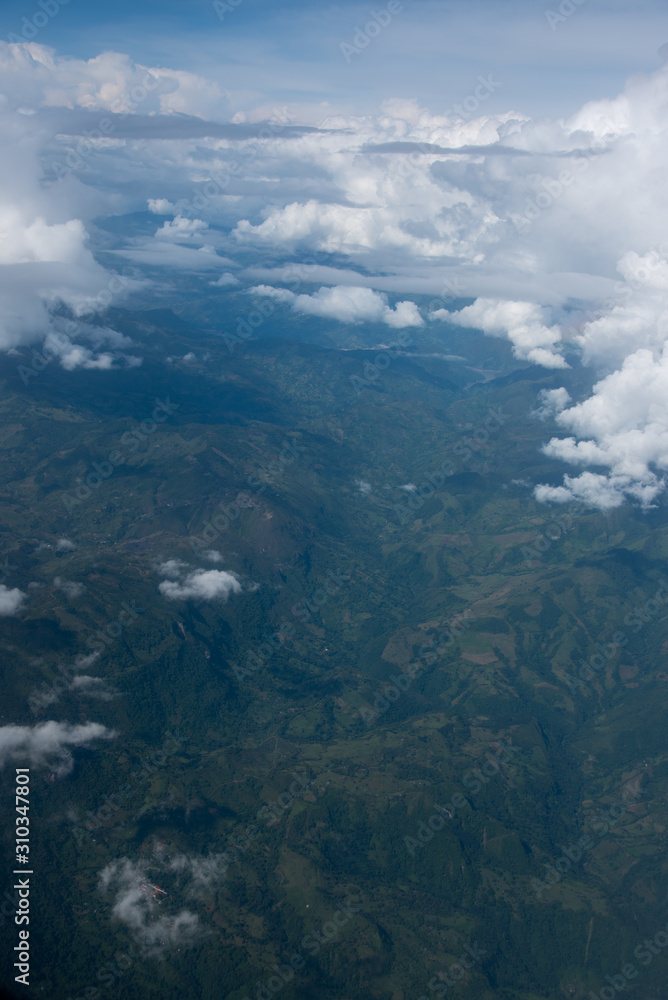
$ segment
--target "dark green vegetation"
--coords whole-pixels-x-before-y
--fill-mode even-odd
[[[358,395],[351,384],[376,353],[269,339],[241,344],[232,353],[212,336],[191,334],[170,314],[114,315],[114,324],[142,344],[143,367],[123,372],[64,372],[53,363],[24,387],[12,358],[2,360],[0,550],[6,584],[30,594],[24,614],[1,620],[3,725],[96,721],[116,730],[117,738],[73,751],[74,770],[61,780],[33,768],[33,861],[39,887],[32,901],[33,985],[20,994],[67,1000],[97,988],[101,997],[244,1000],[298,952],[305,966],[276,994],[284,1000],[417,1000],[471,945],[485,953],[445,995],[480,1000],[585,997],[631,961],[640,970],[628,995],[653,998],[668,976],[668,953],[642,967],[632,950],[666,925],[667,746],[665,721],[667,621],[661,604],[625,625],[625,616],[654,597],[666,568],[668,511],[569,512],[538,506],[527,483],[558,481],[563,471],[539,452],[554,428],[531,417],[540,389],[578,382],[513,363],[504,345],[466,333],[468,363],[400,356]],[[113,915],[114,894],[97,885],[104,866],[123,857],[170,893],[150,917],[167,921],[184,909],[198,916],[196,937],[142,956],[134,930]],[[41,709],[37,695],[118,619],[124,601],[144,610],[87,670],[117,692],[109,701],[66,690]],[[222,601],[169,601],[158,592],[160,561],[236,572],[245,590]],[[152,412],[157,398],[179,406],[135,451],[118,442]],[[170,868],[170,857],[209,858],[225,854],[216,877],[199,883]],[[565,682],[621,629],[628,641],[579,688]],[[348,901],[358,912],[316,953],[302,942]],[[209,563],[192,549],[221,503],[232,515],[209,544],[224,560]],[[537,881],[587,834],[592,844],[554,886],[541,890]],[[78,504],[72,501],[82,481],[120,447],[125,461]],[[408,677],[410,663],[422,670],[371,723],[365,720],[392,678]],[[446,480],[410,512],[402,485],[422,486],[446,464]],[[309,617],[291,610],[322,589],[330,573],[348,575]],[[241,677],[250,654],[288,624],[293,626],[264,663]],[[422,826],[459,792],[466,800],[428,841]],[[477,447],[465,441],[488,419],[490,408],[505,417]],[[142,762],[165,743],[167,731],[181,741],[141,774]],[[77,598],[52,584],[56,576],[86,587]],[[2,956],[8,956],[17,928],[4,922]],[[9,766],[2,776],[3,813],[12,793]],[[271,822],[257,811],[286,793]],[[385,328],[369,333],[369,343],[393,339]],[[290,463],[279,459],[288,441],[299,457]],[[483,383],[472,369],[495,369],[498,375]],[[520,752],[497,758],[501,740]],[[459,620],[452,642],[437,638]],[[86,832],[86,812],[96,814],[96,829]],[[462,354],[463,337],[442,350]],[[295,773],[309,786],[295,796]],[[166,362],[193,350],[196,360]],[[64,536],[78,548],[56,550]],[[114,809],[101,809],[122,788]]]

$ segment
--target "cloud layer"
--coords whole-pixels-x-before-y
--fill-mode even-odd
[[[188,909],[174,910],[171,897],[196,901],[210,893],[223,876],[225,868],[223,856],[215,854],[201,857],[180,853],[169,855],[162,846],[154,849],[150,862],[138,862],[123,858],[110,862],[99,874],[98,880],[100,891],[113,897],[112,915],[129,928],[142,943],[145,951],[153,957],[159,957],[169,948],[190,945],[205,932],[197,914]],[[157,881],[164,892],[155,893]]]
[[[131,929],[141,941],[146,951],[156,958],[167,948],[186,945],[193,941],[200,929],[197,914],[185,909],[175,913],[157,915],[160,904],[154,897],[151,884],[155,875],[148,876],[141,865],[124,858],[108,864],[99,875],[99,885],[102,891],[113,894],[112,915]]]
[[[5,584],[0,584],[0,616],[9,616],[17,614],[22,608],[25,600],[27,599],[27,595],[17,588],[8,588]]]
[[[295,312],[305,315],[311,315],[335,319],[345,323],[358,323],[364,321],[381,322],[393,328],[414,327],[422,326],[424,322],[416,305],[410,301],[399,301],[393,309],[389,306],[385,295],[364,287],[348,286],[322,287],[314,295],[303,294],[297,295],[290,291],[265,285],[259,285],[250,289],[251,292],[291,305]]]
[[[100,723],[88,723],[81,725],[48,721],[32,727],[15,725],[0,727],[0,768],[10,761],[21,762],[36,767],[47,767],[60,777],[69,773],[73,767],[73,760],[70,747],[79,746],[89,747],[95,740],[112,738],[115,734]]]
[[[581,357],[601,379],[594,396],[559,415],[567,437],[548,443],[547,453],[573,464],[575,472],[557,492],[539,488],[541,500],[586,495],[592,503],[655,502],[663,488],[663,444],[651,394],[632,407],[626,388],[641,368],[652,387],[662,385],[668,328],[666,304],[668,285],[668,206],[662,177],[668,153],[668,67],[632,77],[619,95],[589,102],[568,118],[534,120],[516,108],[488,112],[484,93],[438,114],[410,99],[391,98],[374,114],[355,115],[331,105],[306,129],[296,107],[239,110],[231,117],[230,95],[215,81],[176,69],[143,65],[112,51],[88,60],[64,58],[38,43],[10,46],[0,42],[0,86],[7,95],[0,111],[8,151],[0,155],[0,308],[0,347],[8,349],[38,340],[66,367],[104,368],[140,363],[127,340],[95,318],[110,304],[156,281],[155,268],[161,269],[165,285],[186,272],[220,297],[247,290],[284,302],[296,312],[346,323],[380,322],[392,327],[419,327],[429,318],[432,333],[442,320],[509,339],[518,358],[556,370]],[[93,219],[135,213],[147,216],[141,235],[119,236],[114,252],[120,268],[133,268],[122,279],[101,266],[93,251]],[[163,583],[165,597],[227,595],[235,584],[194,572],[190,578]],[[620,391],[623,407],[607,429],[591,417],[607,408]],[[489,73],[486,85],[496,102],[501,82]],[[433,299],[422,314],[411,297],[417,293]],[[640,460],[631,462],[633,434],[640,442]]]
[[[242,585],[236,574],[229,571],[210,569],[201,569],[190,570],[181,560],[169,560],[159,566],[160,574],[169,578],[159,584],[159,591],[165,597],[171,600],[187,600],[191,599],[208,600],[227,600],[231,595],[242,592]]]

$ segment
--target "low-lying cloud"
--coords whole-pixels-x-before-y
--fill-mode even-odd
[[[27,596],[24,592],[17,588],[8,588],[5,584],[0,584],[0,616],[11,616],[17,614],[22,608]]]
[[[315,294],[296,294],[288,290],[265,285],[258,285],[250,289],[251,292],[291,305],[293,310],[297,313],[335,319],[346,323],[381,322],[393,328],[416,327],[425,325],[418,308],[414,302],[406,300],[397,303],[394,308],[390,307],[385,295],[366,287],[349,286],[321,287]]]
[[[12,725],[0,727],[0,768],[10,761],[20,762],[36,767],[47,767],[60,777],[70,773],[73,767],[73,759],[70,747],[88,747],[96,740],[113,738],[116,734],[101,724],[92,722],[81,725],[75,725],[53,721],[48,721],[32,727],[28,726]]]
[[[208,600],[226,600],[233,594],[241,593],[243,588],[237,575],[230,571],[200,568],[190,571],[186,564],[179,560],[169,560],[159,566],[159,572],[168,578],[160,583],[158,589],[163,596],[171,600],[187,600],[191,599]]]

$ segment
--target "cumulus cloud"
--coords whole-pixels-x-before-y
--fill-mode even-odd
[[[29,706],[32,712],[37,712],[59,701],[63,692],[67,691],[84,696],[106,701],[112,700],[116,695],[115,690],[108,686],[102,678],[85,675],[78,675],[68,681],[58,679],[54,684],[46,684],[32,691],[28,700]]]
[[[17,614],[21,609],[25,600],[27,599],[27,595],[18,588],[8,588],[5,584],[0,584],[0,616],[9,616]]]
[[[76,548],[76,544],[71,540],[65,537],[62,537],[57,540],[56,545],[56,551],[72,551]]]
[[[223,557],[221,553],[216,550],[208,550],[201,553],[202,557],[213,563],[219,563],[223,561]]]
[[[410,301],[398,302],[394,308],[389,307],[386,296],[366,287],[346,286],[322,287],[314,295],[303,294],[297,295],[288,290],[260,284],[250,289],[251,292],[291,305],[296,313],[332,318],[349,323],[357,323],[365,321],[383,322],[391,327],[397,328],[422,326],[424,322],[415,303]]]
[[[562,408],[556,417],[557,423],[573,433],[565,438],[553,438],[545,447],[545,453],[574,465],[604,468],[604,473],[585,472],[576,477],[566,476],[563,487],[553,488],[541,486],[535,491],[539,499],[562,502],[575,497],[605,509],[618,506],[628,499],[638,501],[644,506],[651,506],[665,486],[668,468],[668,345],[657,360],[649,349],[638,350],[626,358],[621,368],[597,383],[590,398],[569,408]]]
[[[156,199],[149,198],[147,203],[149,211],[154,214],[161,215],[176,215],[177,211],[176,206],[172,204],[169,200],[164,198]]]
[[[160,575],[173,579],[177,579],[187,568],[187,564],[178,559],[171,559],[159,564],[158,569]]]
[[[202,231],[207,230],[208,224],[198,219],[189,220],[178,215],[173,220],[165,222],[155,233],[156,239],[176,241],[189,240],[200,235]]]
[[[442,309],[434,311],[431,315],[431,319],[444,319],[465,327],[479,329],[488,335],[499,336],[505,335],[513,343],[515,356],[549,368],[569,367],[564,358],[553,349],[561,340],[561,329],[557,326],[546,327],[544,320],[544,312],[538,305],[528,302],[501,301],[479,298],[473,304],[455,312]]]
[[[198,569],[190,570],[181,560],[169,560],[159,566],[159,572],[168,578],[160,583],[158,588],[161,594],[171,600],[183,600],[194,599],[227,601],[231,594],[241,593],[242,585],[236,574],[230,571]],[[220,561],[215,558],[210,561]]]
[[[112,738],[116,734],[99,723],[88,723],[81,725],[49,721],[32,727],[28,726],[12,725],[0,727],[0,768],[10,761],[21,761],[35,767],[47,767],[60,777],[70,773],[73,767],[73,759],[69,748],[75,746],[87,747],[95,740]]]
[[[0,86],[3,91],[13,95],[17,92],[16,81],[22,82],[19,101],[23,105],[77,108],[89,111],[108,111],[116,113],[174,113],[206,116],[213,112],[226,113],[226,94],[216,84],[190,73],[161,67],[150,67],[136,63],[126,54],[108,51],[88,60],[84,60],[57,55],[54,50],[37,43],[12,45],[2,42],[0,46]]]
[[[188,574],[181,583],[174,581],[164,581],[159,585],[159,589],[163,596],[173,600],[180,599],[184,600],[194,598],[208,600],[218,599],[227,600],[232,593],[240,593],[242,589],[240,582],[234,573],[217,570],[206,570],[200,569]]]
[[[591,404],[600,407],[637,367],[641,350],[651,354],[641,362],[653,385],[661,383],[668,329],[668,249],[664,243],[668,219],[663,177],[668,148],[668,66],[632,77],[619,95],[587,103],[567,119],[534,121],[513,109],[463,118],[451,111],[438,115],[408,99],[389,100],[377,114],[355,115],[329,107],[315,130],[276,121],[261,140],[247,113],[225,123],[205,120],[229,118],[229,95],[211,80],[165,67],[142,66],[122,53],[105,53],[90,60],[63,58],[42,45],[0,45],[0,89],[9,95],[0,112],[6,152],[0,155],[0,334],[0,350],[46,340],[62,367],[102,369],[141,362],[123,343],[97,342],[81,318],[117,301],[126,291],[95,258],[91,241],[93,219],[139,211],[169,217],[151,238],[130,236],[112,251],[137,267],[202,275],[221,290],[237,288],[233,261],[214,252],[258,249],[276,275],[242,272],[243,280],[289,282],[278,273],[287,258],[300,262],[291,277],[303,283],[301,294],[267,284],[254,288],[299,312],[351,323],[373,321],[396,327],[423,325],[413,294],[437,296],[429,310],[435,332],[439,319],[508,339],[519,359],[559,370],[577,349],[600,381],[617,374],[618,382],[597,390]],[[570,438],[548,444],[548,453],[574,464],[578,473],[558,488],[560,499],[576,491],[607,504],[622,497],[653,504],[664,486],[663,457],[651,398],[644,411],[608,433],[588,428],[589,410],[561,406],[560,419]],[[95,128],[101,111],[110,116],[111,134],[84,141],[82,129]],[[640,460],[634,464],[628,451],[631,431],[641,438]],[[75,331],[58,321],[62,305],[78,320]],[[302,264],[306,251],[318,252],[317,263]],[[447,303],[455,299],[475,300],[462,309]],[[403,300],[390,308],[385,293]],[[74,165],[59,171],[69,155]]]
[[[74,663],[75,669],[86,669],[92,665],[100,656],[99,652],[94,652],[89,654],[80,654],[75,657]]]
[[[87,670],[100,656],[99,651],[89,654],[79,654],[75,658],[71,668],[59,666],[59,675],[54,682],[49,684],[45,683],[30,693],[28,701],[32,712],[40,711],[59,700],[64,691],[76,692],[105,700],[111,700],[115,695],[115,691],[107,685],[102,679],[83,674],[71,675],[73,671]]]
[[[179,854],[164,860],[165,866],[171,871],[186,877],[187,881],[184,892],[191,897],[196,897],[210,891],[221,878],[227,863],[223,855],[215,854],[204,857],[199,857],[183,854]]]
[[[200,929],[198,915],[186,909],[178,911],[158,914],[161,907],[169,907],[169,897],[156,896],[153,889],[155,874],[145,872],[145,867],[126,858],[110,862],[100,873],[98,879],[100,891],[113,896],[112,915],[127,926],[143,944],[145,951],[155,957],[159,957],[165,948],[188,945],[194,941]]]
[[[95,698],[106,701],[112,700],[115,696],[116,692],[111,689],[102,678],[88,675],[80,675],[73,678],[70,686],[72,691]]]
[[[187,909],[175,910],[173,900],[199,900],[208,895],[223,876],[226,867],[224,855],[214,854],[201,857],[180,853],[171,855],[159,844],[153,852],[149,863],[122,858],[111,862],[99,873],[98,884],[101,892],[113,898],[112,915],[127,926],[143,944],[145,951],[158,958],[167,948],[191,944],[205,933],[197,914]],[[158,882],[165,893],[154,891]]]
[[[591,397],[567,409],[570,399],[565,389],[555,390],[543,400],[560,425],[571,434],[564,438],[553,438],[544,449],[545,453],[575,466],[589,467],[578,476],[565,476],[562,487],[537,486],[536,496],[543,501],[564,502],[577,498],[606,510],[629,501],[652,507],[665,488],[668,465],[668,420],[664,401],[668,385],[668,247],[641,255],[631,251],[621,258],[617,268],[623,280],[616,283],[613,296],[604,306],[599,315],[581,322],[572,339],[581,347],[584,361],[609,374],[594,385]]]
[[[74,600],[81,596],[85,590],[84,585],[73,581],[67,580],[59,576],[54,578],[54,586],[55,588],[63,591],[68,600]]]
[[[218,287],[222,288],[239,286],[241,283],[234,275],[229,272],[225,272],[216,280],[209,283],[214,287]]]
[[[561,387],[553,390],[541,390],[538,396],[540,406],[534,411],[534,415],[543,420],[553,417],[564,409],[571,399],[570,395],[565,388]]]

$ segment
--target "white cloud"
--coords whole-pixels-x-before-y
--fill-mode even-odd
[[[551,368],[563,368],[568,366],[564,358],[552,349],[560,343],[561,333],[559,326],[546,327],[543,310],[533,303],[494,300],[479,298],[473,304],[453,313],[443,309],[433,311],[431,319],[444,319],[465,327],[480,329],[487,334],[495,336],[505,335],[513,343],[515,357]]]
[[[175,559],[171,559],[159,564],[158,569],[159,573],[163,576],[176,579],[187,569],[187,564],[181,560]]]
[[[211,890],[216,883],[220,881],[223,872],[226,866],[226,862],[223,855],[215,854],[204,857],[199,857],[183,854],[179,854],[166,859],[162,862],[172,871],[184,876],[189,880],[185,892],[192,897],[196,897]]]
[[[145,872],[145,866],[124,858],[109,863],[99,874],[99,887],[105,893],[113,893],[112,915],[131,929],[142,943],[146,952],[158,958],[165,949],[191,944],[198,935],[200,928],[197,915],[187,909],[157,916],[159,907],[169,906],[169,897],[161,897],[163,902],[156,901],[151,885],[156,877],[152,872]]]
[[[113,700],[116,695],[116,691],[108,686],[104,679],[99,677],[87,675],[80,675],[72,679],[70,690],[75,693],[105,701]]]
[[[35,712],[59,701],[63,691],[68,691],[96,697],[105,700],[111,700],[115,695],[115,691],[106,685],[105,681],[100,678],[82,674],[72,677],[68,677],[69,671],[61,668],[60,675],[52,684],[44,684],[31,692],[28,700],[31,711]],[[89,654],[79,654],[74,658],[73,669],[78,671],[88,669],[100,656],[99,651]]]
[[[189,571],[184,563],[179,560],[170,560],[159,566],[160,574],[169,578],[158,585],[162,595],[171,600],[185,600],[192,599],[213,600],[218,599],[226,601],[233,594],[242,593],[242,586],[236,574],[230,571],[197,569]]]
[[[236,277],[229,272],[225,272],[215,281],[211,281],[210,284],[215,287],[230,287],[239,286],[240,282]]]
[[[10,616],[18,613],[21,609],[25,600],[27,599],[27,595],[18,588],[8,588],[5,584],[0,584],[0,616]]]
[[[199,236],[202,232],[208,228],[208,224],[198,219],[190,220],[178,215],[173,220],[165,222],[155,233],[155,238],[158,239],[175,241],[188,240]]]
[[[565,388],[561,387],[553,390],[541,390],[538,397],[540,405],[538,409],[534,411],[534,415],[544,420],[555,415],[563,410],[571,400],[570,394]]]
[[[568,477],[556,493],[548,487],[539,487],[536,495],[541,499],[562,501],[569,498],[579,498],[606,509],[618,506],[628,499],[639,501],[643,506],[651,505],[665,486],[665,475],[668,469],[668,345],[658,360],[649,349],[640,349],[626,358],[621,368],[594,385],[592,396],[581,403],[561,410],[556,419],[561,426],[575,433],[567,438],[553,438],[545,447],[546,454],[575,465],[601,467],[606,470],[604,474],[586,472],[574,478]]]
[[[74,600],[81,596],[85,590],[84,585],[73,581],[69,581],[59,576],[54,578],[54,587],[63,591],[65,594],[68,600]]]
[[[147,203],[149,211],[154,214],[163,215],[176,215],[176,206],[172,204],[169,200],[164,198],[156,199],[149,198]]]
[[[75,657],[74,663],[75,669],[86,669],[94,663],[99,658],[100,654],[99,652],[95,652],[88,654],[80,654]]]
[[[223,557],[221,553],[215,550],[208,550],[201,553],[202,557],[206,559],[211,562],[218,563],[223,562]]]
[[[76,544],[72,541],[66,537],[62,537],[57,540],[56,545],[56,551],[72,551],[76,548]]]
[[[222,263],[229,263],[214,253],[203,253],[200,248],[185,246],[177,242],[166,240],[151,239],[115,252],[118,256],[132,261],[142,266],[173,268],[180,270],[201,273],[219,269]]]
[[[171,855],[159,844],[153,852],[149,863],[122,858],[111,862],[98,874],[99,891],[113,897],[112,915],[130,928],[142,943],[146,952],[153,957],[160,957],[167,948],[189,946],[205,932],[196,913],[186,909],[174,910],[181,899],[197,900],[209,894],[222,877],[226,866],[224,856],[216,854],[199,857],[182,853]],[[158,881],[165,894],[154,892]]]
[[[67,774],[72,770],[73,761],[69,746],[89,746],[94,740],[111,738],[116,734],[99,723],[88,723],[81,725],[50,721],[31,726],[11,725],[0,727],[0,768],[11,760],[24,762],[35,767],[47,767],[55,772],[59,777]]]
[[[55,107],[80,108],[92,111],[111,111],[117,113],[176,113],[205,116],[215,112],[226,116],[226,94],[216,84],[190,73],[161,67],[149,67],[136,63],[126,54],[108,51],[86,61],[57,55],[54,50],[37,43],[12,45],[2,42],[0,46],[0,90],[14,94],[11,83],[20,80],[22,84],[22,103]]]
[[[358,488],[359,492],[365,495],[370,494],[372,490],[372,486],[369,482],[362,480],[355,480],[355,484]]]
[[[303,294],[297,295],[288,290],[275,288],[265,285],[259,285],[249,289],[253,293],[271,298],[291,305],[294,311],[303,314],[332,318],[349,323],[368,321],[382,322],[391,327],[397,328],[422,326],[424,322],[416,305],[410,301],[398,302],[393,310],[388,304],[386,296],[369,288],[356,286],[338,286],[330,288],[322,287],[314,295]]]
[[[5,142],[0,162],[0,349],[7,350],[46,339],[62,367],[100,369],[141,363],[125,343],[102,342],[80,318],[117,301],[129,287],[116,283],[95,257],[93,220],[137,211],[170,216],[152,237],[129,236],[111,252],[135,265],[206,276],[217,287],[237,288],[233,262],[215,251],[259,248],[256,274],[242,272],[244,280],[298,282],[288,291],[268,284],[255,288],[301,313],[352,322],[372,321],[398,327],[422,325],[417,304],[405,298],[392,308],[382,294],[439,296],[429,315],[510,340],[517,358],[556,369],[565,367],[564,350],[577,348],[600,379],[618,373],[618,381],[596,391],[599,409],[630,377],[642,349],[652,355],[643,365],[652,385],[660,383],[668,328],[668,249],[663,243],[668,224],[663,175],[668,152],[668,67],[632,77],[619,95],[587,103],[569,118],[533,120],[513,109],[487,113],[485,104],[467,121],[450,111],[441,115],[399,96],[375,114],[355,115],[331,105],[304,111],[320,130],[296,133],[278,123],[260,140],[250,124],[269,109],[239,107],[232,126],[228,93],[214,82],[183,71],[139,65],[122,53],[107,52],[90,60],[63,58],[41,44],[0,45],[0,90],[8,94],[0,115]],[[665,466],[651,398],[643,413],[609,433],[588,429],[589,410],[563,407],[563,425],[572,437],[547,449],[594,478],[570,477],[559,493],[654,502],[663,488]],[[110,136],[84,141],[81,129],[95,127],[104,112],[113,125]],[[55,167],[77,148],[79,163],[57,184]],[[69,331],[54,314],[64,304],[80,321]],[[475,300],[459,311],[447,304],[455,297]],[[632,462],[631,434],[639,436],[639,459]],[[318,262],[302,265],[306,250],[319,251]],[[204,115],[229,122],[213,128]]]

